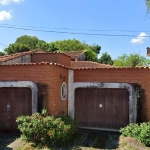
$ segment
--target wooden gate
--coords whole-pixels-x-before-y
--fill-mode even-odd
[[[88,88],[77,88],[75,92],[75,118],[79,121],[79,125],[82,127],[102,128],[109,129],[120,129],[120,127],[125,127],[128,123],[129,125],[129,95],[127,90],[123,89],[104,89],[92,88],[94,89]]]
[[[3,132],[15,132],[19,130],[17,130],[16,117],[23,115],[31,115],[32,111],[32,93],[30,88],[0,88],[0,131]]]

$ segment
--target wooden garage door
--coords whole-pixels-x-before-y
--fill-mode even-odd
[[[17,130],[16,117],[23,115],[31,115],[32,111],[32,100],[31,89],[29,88],[0,88],[0,132],[11,131],[15,132],[19,130]]]
[[[120,127],[123,127],[129,124],[129,98],[128,91],[123,89],[99,89],[93,88],[95,89],[85,88],[77,88],[75,92],[75,118],[78,120],[81,127],[87,127],[113,129],[120,129]]]

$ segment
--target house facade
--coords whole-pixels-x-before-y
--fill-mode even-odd
[[[119,68],[108,65],[104,65],[87,61],[78,61],[72,56],[62,53],[51,53],[39,51],[30,51],[11,55],[1,56],[0,60],[0,131],[17,131],[17,126],[15,120],[16,117],[22,115],[30,115],[36,111],[40,112],[42,108],[46,108],[51,115],[59,115],[63,112],[68,113],[73,118],[78,120],[81,128],[96,129],[115,131],[118,131],[120,127],[123,127],[130,123],[134,123],[138,121],[150,121],[150,86],[148,82],[150,77],[150,72],[149,67]]]

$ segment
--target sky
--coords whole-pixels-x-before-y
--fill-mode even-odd
[[[105,51],[114,59],[123,54],[126,53],[126,54],[137,53],[141,55],[146,56],[146,48],[150,46],[150,14],[147,16],[147,8],[144,0],[81,0],[15,0],[0,0],[0,51],[3,51],[9,44],[14,43],[17,38],[23,35],[36,36],[41,40],[45,40],[46,42],[50,42],[58,40],[75,39],[86,42],[88,44],[97,44],[101,46],[100,57]],[[47,32],[37,31],[32,31],[34,30],[43,30]],[[31,30],[21,30],[23,29],[33,29]],[[64,33],[57,33],[59,32],[66,32]],[[14,29],[16,28],[22,28],[20,29]],[[14,28],[7,28],[12,27]]]

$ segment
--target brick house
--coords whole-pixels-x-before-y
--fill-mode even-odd
[[[39,111],[43,108],[47,108],[50,114],[55,115],[59,115],[63,112],[68,113],[72,118],[76,118],[79,122],[81,128],[96,129],[115,131],[118,131],[120,127],[123,127],[130,123],[133,123],[139,121],[150,121],[150,86],[148,82],[150,77],[150,72],[149,67],[119,68],[88,61],[78,61],[75,54],[75,56],[63,53],[54,53],[39,51],[31,51],[3,56],[0,57],[0,131],[16,131],[17,127],[15,122],[15,118],[20,115],[30,115],[35,112]]]

